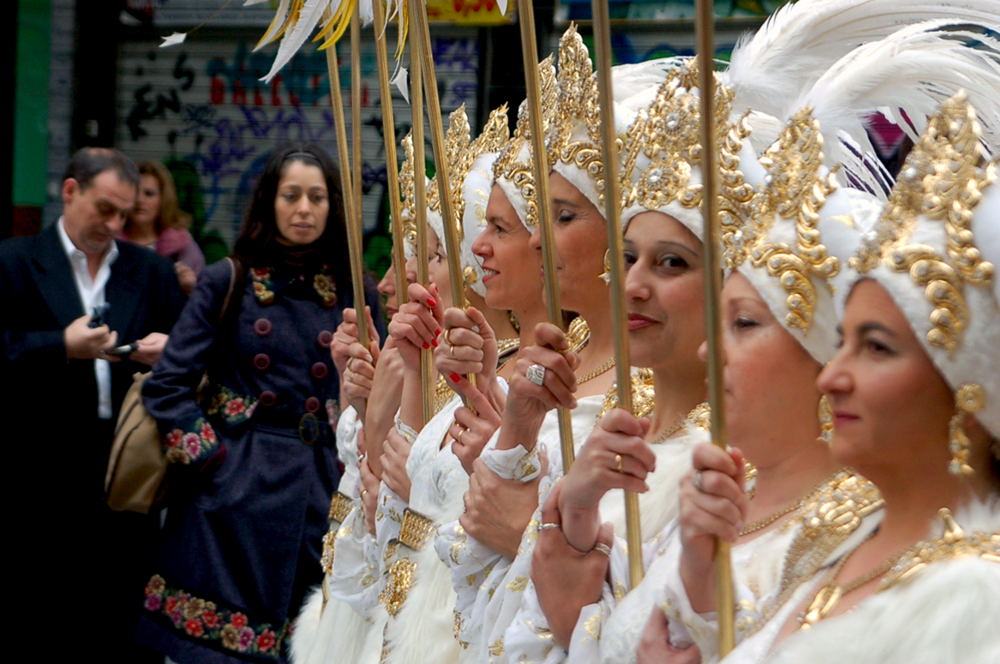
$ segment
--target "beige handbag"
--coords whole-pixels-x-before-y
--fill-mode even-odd
[[[143,384],[152,372],[137,372],[123,402],[116,427],[105,480],[105,489],[108,505],[112,510],[136,512],[146,514],[161,502],[164,494],[164,479],[168,465],[163,452],[161,437],[155,419],[147,412],[142,401],[141,392]],[[228,290],[220,314],[220,323],[232,296],[235,280],[235,264],[230,260],[231,276]],[[208,385],[207,372],[198,389],[199,393]]]

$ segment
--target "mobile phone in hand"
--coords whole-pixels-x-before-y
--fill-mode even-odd
[[[134,342],[127,344],[103,351],[104,355],[121,356],[125,356],[129,355],[137,350],[139,346],[138,342]]]
[[[110,309],[110,304],[107,303],[94,306],[90,322],[88,324],[88,328],[96,328],[101,326],[107,324],[107,319]]]

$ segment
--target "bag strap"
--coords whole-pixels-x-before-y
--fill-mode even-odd
[[[227,292],[223,302],[222,308],[220,309],[217,322],[220,327],[222,323],[229,306],[233,293],[236,280],[236,269],[235,262],[229,257],[222,259],[229,263],[230,269],[230,277]]]

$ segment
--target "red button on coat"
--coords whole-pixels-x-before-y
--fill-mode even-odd
[[[320,346],[325,348],[330,346],[332,339],[332,333],[327,330],[323,330],[318,334],[317,338],[317,342]]]
[[[326,377],[329,373],[329,369],[327,365],[323,362],[317,362],[312,365],[311,370],[311,374],[314,378],[318,379],[322,379]]]
[[[255,321],[253,325],[255,331],[258,335],[263,336],[269,335],[272,329],[272,324],[268,319],[264,318],[260,318]]]
[[[259,404],[265,407],[273,406],[276,402],[277,398],[274,392],[267,390],[260,393],[259,400]]]
[[[267,369],[270,365],[270,359],[268,355],[264,353],[260,353],[255,355],[253,359],[253,364],[258,370],[263,371]]]
[[[313,396],[308,398],[305,402],[305,408],[307,412],[311,413],[315,413],[319,410],[320,406],[320,401],[317,397]]]

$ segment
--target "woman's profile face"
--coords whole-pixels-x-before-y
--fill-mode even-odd
[[[430,282],[437,286],[440,295],[445,307],[452,306],[451,287],[448,261],[444,246],[433,229],[429,225],[427,229],[428,259],[428,274]]]
[[[948,447],[948,422],[955,409],[952,391],[939,373],[889,293],[874,280],[866,279],[856,284],[848,298],[841,327],[843,345],[818,377],[818,386],[830,399],[835,419],[832,453],[837,461],[854,468],[874,481],[899,462],[899,455],[926,455],[930,463],[946,468],[951,457]]]
[[[562,308],[581,312],[607,306],[608,296],[607,288],[600,275],[604,272],[603,262],[607,244],[605,221],[597,209],[573,184],[555,171],[550,176],[550,195],[556,258],[557,276]],[[536,229],[531,237],[531,245],[537,252],[541,250],[540,232]]]
[[[786,454],[790,439],[796,444],[821,444],[815,441],[820,433],[817,412],[820,394],[815,384],[821,366],[776,319],[763,299],[747,278],[735,271],[726,279],[721,298],[724,353],[725,357],[723,375],[727,421],[732,443],[742,449],[750,461],[759,465],[765,465]]]
[[[134,221],[142,225],[146,225],[154,223],[159,215],[161,199],[161,190],[159,180],[151,174],[141,174],[136,204],[132,217]]]
[[[541,264],[538,253],[529,246],[530,233],[521,222],[515,210],[499,186],[494,185],[491,191],[485,215],[486,226],[473,243],[472,250],[481,262],[484,272],[483,283],[486,290],[485,300],[490,307],[496,309],[509,309],[522,307],[531,300],[539,301],[541,296],[539,273]]]
[[[321,237],[326,227],[329,205],[329,197],[323,172],[318,166],[307,164],[301,161],[291,161],[285,166],[278,184],[275,202],[275,215],[278,232],[278,241],[289,246],[301,246],[311,244]]]
[[[702,242],[675,218],[659,212],[648,211],[638,214],[630,222],[624,237],[625,291],[627,299],[630,353],[633,366],[650,367],[668,366],[695,359],[699,345],[704,341],[704,292],[702,264]]]

